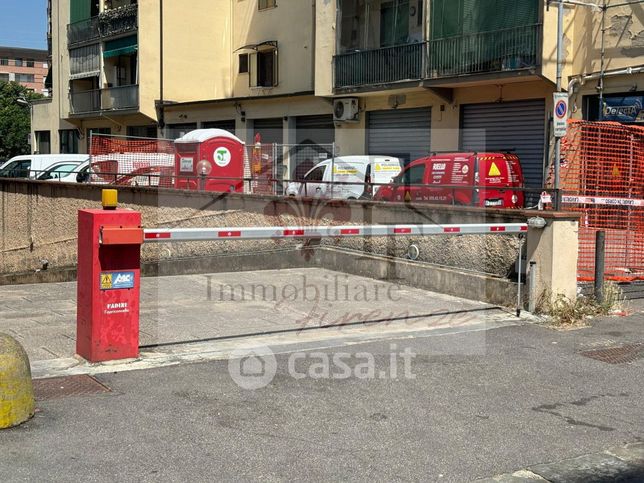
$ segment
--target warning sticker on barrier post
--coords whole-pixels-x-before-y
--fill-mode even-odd
[[[554,105],[553,128],[555,137],[564,137],[567,132],[567,124],[569,108],[568,105],[568,93],[562,92],[553,93]]]
[[[100,284],[101,290],[130,289],[134,287],[135,276],[134,272],[102,272],[100,276]]]

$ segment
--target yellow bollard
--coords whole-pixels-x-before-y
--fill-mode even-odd
[[[16,426],[28,420],[34,415],[35,405],[30,368],[28,356],[20,344],[11,336],[0,333],[0,429]]]

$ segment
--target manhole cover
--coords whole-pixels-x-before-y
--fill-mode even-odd
[[[44,379],[38,379],[33,381],[34,394],[37,400],[43,400],[86,395],[109,392],[109,388],[102,384],[92,377],[87,375],[77,375],[73,376],[59,377]]]
[[[622,364],[632,362],[644,357],[644,343],[638,343],[616,347],[612,347],[601,349],[580,352],[583,356],[611,364]]]

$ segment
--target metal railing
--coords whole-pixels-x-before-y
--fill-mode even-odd
[[[427,78],[439,78],[481,73],[497,72],[519,70],[537,66],[539,60],[538,51],[540,44],[541,24],[536,24],[521,27],[433,40],[429,42],[429,48],[430,56],[428,66]]]
[[[139,92],[138,85],[129,85],[109,88],[105,89],[97,89],[70,93],[70,112],[73,114],[79,114],[110,110],[119,110],[134,109],[138,108],[139,100]]]
[[[71,47],[77,44],[93,41],[99,39],[98,17],[93,17],[88,19],[72,23],[67,25],[67,31],[68,47]]]
[[[101,106],[102,110],[114,110],[133,109],[138,108],[139,102],[139,87],[137,83],[133,85],[121,86],[101,90]]]
[[[376,85],[408,80],[416,80],[423,77],[423,60],[427,55],[427,42],[401,45],[376,49],[357,51],[336,55],[334,59],[335,73],[335,88],[365,85]]]
[[[114,36],[136,31],[138,27],[138,4],[134,3],[129,5],[124,6],[107,10],[98,15],[98,29],[102,38]]]
[[[95,112],[100,111],[101,104],[100,99],[100,89],[91,90],[78,92],[70,92],[70,112],[73,114],[78,114]]]
[[[520,70],[538,66],[540,62],[540,52],[542,24],[535,24],[521,27],[458,36],[390,47],[349,52],[334,56],[334,88],[342,88],[378,85],[411,80],[434,79],[476,74]]]

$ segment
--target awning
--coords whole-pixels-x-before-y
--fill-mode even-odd
[[[133,35],[131,36],[117,39],[105,42],[105,45],[103,55],[104,58],[109,58],[135,53],[138,49],[138,44],[137,35]]]
[[[99,77],[100,75],[100,71],[90,71],[88,72],[81,73],[75,74],[71,74],[69,77],[70,80],[76,80],[86,78]]]
[[[239,48],[233,52],[238,52],[244,50],[251,50],[257,52],[257,51],[266,50],[272,48],[276,49],[278,45],[278,41],[272,40],[274,41],[266,41],[256,44],[249,44]]]

